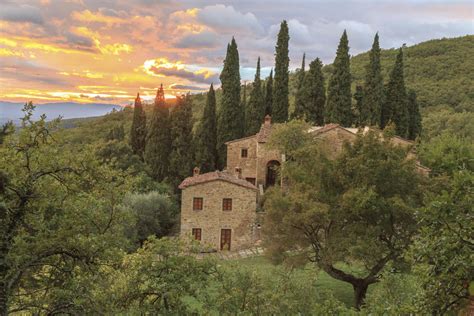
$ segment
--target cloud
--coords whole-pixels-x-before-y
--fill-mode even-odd
[[[81,22],[90,23],[96,22],[97,23],[101,23],[109,25],[127,23],[127,20],[121,17],[114,15],[110,15],[111,10],[103,10],[96,13],[89,10],[84,10],[82,11],[74,11],[71,15],[73,19]]]
[[[254,80],[256,57],[261,56],[262,78],[274,64],[275,43],[282,19],[288,20],[290,35],[290,69],[300,68],[302,53],[306,52],[307,62],[319,56],[326,64],[332,62],[343,30],[347,28],[351,56],[370,49],[375,32],[379,31],[381,47],[385,48],[398,47],[404,43],[411,45],[433,38],[452,37],[472,34],[472,4],[466,0],[457,1],[439,0],[396,1],[342,0],[329,1],[315,0],[300,0],[296,1],[274,0],[270,2],[229,0],[221,3],[193,0],[179,1],[173,0],[0,0],[0,99],[13,95],[28,95],[23,91],[25,86],[39,98],[49,98],[46,92],[66,90],[70,92],[95,93],[91,91],[83,91],[78,87],[101,85],[108,81],[117,91],[127,91],[123,95],[135,95],[139,87],[154,88],[162,82],[167,86],[173,85],[193,92],[192,88],[207,87],[210,82],[219,83],[218,75],[225,55],[226,43],[235,35],[239,49],[242,80]],[[115,94],[98,89],[96,95],[106,98]],[[19,64],[18,60],[29,60],[29,64]],[[155,60],[156,55],[167,60]]]
[[[176,67],[168,68],[164,68],[153,66],[148,69],[157,75],[168,77],[168,76],[173,77],[184,79],[195,82],[200,83],[209,83],[217,82],[218,78],[218,74],[213,74],[206,71],[200,72],[194,72],[184,69],[180,69]]]
[[[210,31],[204,31],[199,33],[193,33],[187,34],[182,37],[177,39],[174,46],[178,48],[213,48],[217,47],[220,43],[219,36],[217,33]]]
[[[288,25],[290,36],[290,41],[294,44],[308,45],[314,42],[314,37],[312,36],[308,26],[295,19],[291,19],[288,21]]]
[[[197,11],[197,20],[206,25],[220,31],[248,32],[249,31],[259,34],[263,34],[264,29],[254,14],[249,12],[245,14],[235,10],[233,6],[226,6],[222,4],[217,4],[212,6],[207,6],[202,9]]]
[[[59,42],[61,42],[67,44],[68,44],[73,48],[80,49],[78,50],[92,51],[96,51],[95,46],[96,48],[96,45],[93,39],[89,37],[73,33],[74,32],[66,32],[64,35],[64,40]]]
[[[33,6],[27,5],[0,5],[0,20],[8,21],[13,22],[25,22],[37,24],[43,24],[44,22],[41,12],[38,8]]]
[[[56,70],[17,58],[11,58],[7,60],[0,59],[0,68],[1,78],[4,79],[8,78],[18,82],[40,83],[57,86],[69,86],[70,84],[59,77]]]
[[[203,91],[207,89],[208,89],[208,87],[204,87],[189,85],[175,84],[171,84],[169,87],[169,89],[176,90],[182,90],[199,91]]]
[[[146,73],[153,76],[164,77],[172,77],[179,78],[198,83],[204,83],[209,84],[218,81],[218,74],[204,68],[200,68],[197,70],[192,70],[190,66],[182,64],[180,61],[175,62],[171,62],[164,58],[154,59],[145,61],[143,68]]]

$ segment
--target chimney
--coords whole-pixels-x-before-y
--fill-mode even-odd
[[[271,125],[271,116],[267,114],[264,119],[264,124],[267,125]]]
[[[200,168],[199,167],[195,167],[193,170],[193,176],[198,176],[200,173]]]
[[[243,178],[242,177],[242,169],[239,167],[235,167],[235,176],[239,179]]]

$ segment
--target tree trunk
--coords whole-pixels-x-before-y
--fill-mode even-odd
[[[365,299],[369,284],[365,282],[357,282],[352,284],[354,290],[355,306],[357,310],[360,310],[365,301]]]
[[[371,275],[364,278],[359,278],[353,275],[346,273],[343,271],[338,269],[331,265],[323,265],[323,270],[327,273],[334,278],[351,284],[354,290],[354,300],[355,298],[354,305],[358,311],[364,303],[365,298],[369,285],[375,283],[376,279]]]

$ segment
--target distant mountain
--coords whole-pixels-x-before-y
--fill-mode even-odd
[[[85,104],[70,102],[63,102],[59,103],[48,103],[36,105],[36,109],[34,114],[34,118],[37,118],[44,113],[49,121],[60,116],[65,119],[90,117],[101,116],[114,110],[119,110],[123,107],[117,105],[96,103]],[[22,110],[24,103],[19,103],[0,101],[0,124],[4,123],[11,120],[16,124],[18,124],[23,116]]]

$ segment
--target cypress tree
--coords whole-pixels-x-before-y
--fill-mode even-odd
[[[310,63],[309,70],[305,76],[304,83],[302,90],[303,108],[303,116],[307,122],[320,126],[324,124],[324,109],[326,101],[324,77],[322,70],[322,64],[321,59],[317,58]]]
[[[218,163],[218,168],[223,168],[226,164],[226,149],[225,142],[240,138],[244,135],[244,114],[245,110],[241,108],[240,97],[240,90],[241,86],[240,82],[239,61],[239,57],[237,45],[233,37],[231,43],[232,44],[228,45],[226,57],[224,63],[223,69],[220,76],[222,92],[221,106],[219,111],[217,128],[218,132],[217,137],[218,154],[219,158]]]
[[[146,142],[146,115],[143,109],[139,94],[138,92],[135,100],[134,107],[134,112],[130,136],[130,144],[133,152],[143,158]]]
[[[245,123],[247,118],[246,114],[247,108],[247,84],[245,80],[243,86],[242,84],[243,89],[240,90],[244,90],[242,92],[241,105],[241,109],[243,109],[244,113],[244,135],[245,133]]]
[[[209,172],[216,169],[217,159],[217,150],[216,145],[217,141],[216,103],[215,92],[212,83],[207,94],[207,100],[199,126],[197,128],[195,145],[196,143],[196,160],[197,166],[199,166],[202,172]]]
[[[289,32],[287,22],[284,20],[281,24],[277,40],[275,60],[275,71],[273,93],[272,116],[272,121],[280,123],[288,120],[289,96],[289,52],[288,48],[289,36]]]
[[[297,89],[295,99],[295,106],[294,110],[292,114],[292,118],[302,118],[304,115],[304,105],[303,90],[305,78],[305,54],[303,54],[302,62],[302,66],[298,72],[298,76]]]
[[[171,140],[172,138],[170,157],[170,178],[172,185],[177,186],[185,178],[191,175],[194,160],[192,146],[193,135],[192,132],[193,127],[191,98],[190,99],[189,95],[178,97],[176,105],[172,111],[170,116],[171,126]]]
[[[273,92],[273,69],[271,69],[270,73],[265,86],[265,115],[272,115]]]
[[[362,103],[363,106],[359,114],[360,118],[359,124],[363,125],[368,125],[375,126],[380,124],[381,108],[383,103],[384,93],[383,79],[381,71],[380,53],[381,51],[379,44],[379,37],[377,32],[373,42],[372,48],[369,53],[369,63],[366,69],[366,75],[364,87],[364,99]]]
[[[366,117],[367,112],[365,106],[365,101],[366,101],[363,87],[359,85],[356,85],[356,90],[354,94],[354,98],[356,102],[357,118],[354,123],[357,125],[355,126],[362,127],[368,125],[367,115]]]
[[[157,92],[154,104],[152,116],[147,137],[147,145],[145,149],[145,162],[149,165],[151,172],[151,176],[157,181],[161,182],[168,176],[169,168],[169,156],[171,148],[170,122],[169,117],[169,110],[166,104],[164,94],[163,86],[162,84]]]
[[[264,118],[265,114],[265,105],[264,98],[262,94],[261,82],[260,77],[260,58],[259,56],[257,63],[255,78],[253,83],[249,101],[247,105],[246,114],[246,135],[252,135],[256,134],[259,130]]]
[[[328,94],[325,120],[329,123],[338,123],[345,127],[349,127],[352,125],[353,117],[351,106],[352,97],[351,88],[350,60],[347,34],[345,29],[340,40],[333,66],[334,70],[329,82],[328,89]]]
[[[408,101],[407,99],[408,109],[409,122],[408,129],[408,139],[415,140],[417,136],[419,136],[421,132],[422,127],[421,114],[420,116],[419,106],[417,100],[417,96],[415,91],[410,90],[408,94]]]
[[[395,125],[395,130],[396,134],[402,137],[406,137],[408,130],[408,118],[407,99],[403,69],[403,52],[401,47],[397,56],[396,61],[389,78],[386,99],[382,109],[381,122],[381,127],[384,128],[391,120]]]

